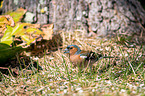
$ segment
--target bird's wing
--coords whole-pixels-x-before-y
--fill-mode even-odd
[[[85,59],[88,58],[88,57],[90,53],[89,51],[81,51],[80,53],[80,57]]]

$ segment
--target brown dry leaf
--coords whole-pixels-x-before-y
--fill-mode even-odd
[[[53,24],[46,24],[48,25],[43,25],[41,28],[44,34],[43,37],[43,39],[48,40],[52,39],[53,31]]]
[[[11,27],[15,26],[15,23],[13,19],[10,15],[5,15],[5,17],[6,17],[8,21],[8,25],[13,26]]]
[[[13,19],[10,15],[3,15],[1,16],[0,17],[0,33],[4,33],[6,29],[6,25],[9,25],[13,27],[14,25],[15,27],[15,23]]]
[[[36,28],[40,28],[40,24],[32,24],[27,27]]]

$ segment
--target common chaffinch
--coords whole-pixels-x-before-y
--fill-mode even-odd
[[[80,67],[82,67],[82,64],[85,68],[89,63],[91,65],[96,62],[96,61],[102,57],[102,55],[100,54],[94,53],[96,52],[88,51],[84,51],[80,49],[77,45],[71,45],[67,46],[67,47],[64,51],[64,53],[68,53],[69,55],[70,61],[74,64],[72,65],[77,66],[79,64]]]

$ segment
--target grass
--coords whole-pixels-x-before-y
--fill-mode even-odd
[[[74,95],[79,96],[92,96],[96,95],[113,96],[124,96],[129,95],[134,96],[138,95],[143,96],[145,95],[145,58],[143,54],[145,54],[145,45],[138,45],[134,44],[135,47],[131,47],[129,48],[123,44],[117,43],[120,42],[117,38],[108,39],[106,38],[86,37],[83,31],[76,31],[74,32],[62,33],[63,43],[63,47],[64,49],[67,45],[74,44],[78,45],[81,49],[86,50],[92,50],[97,53],[97,52],[111,56],[115,58],[105,58],[101,59],[94,64],[94,68],[93,70],[88,67],[86,70],[77,68],[79,67],[74,67],[69,60],[68,56],[60,50],[53,52],[49,55],[45,55],[41,58],[37,58],[33,57],[32,59],[36,59],[37,63],[41,66],[43,70],[39,71],[39,72],[32,68],[32,73],[22,72],[25,70],[19,70],[21,74],[14,78],[12,74],[6,75],[1,73],[0,75],[4,78],[2,80],[0,83],[0,95],[37,95],[59,95],[70,96]]]

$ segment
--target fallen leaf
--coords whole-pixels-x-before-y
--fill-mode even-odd
[[[43,37],[43,39],[48,40],[52,39],[53,33],[53,24],[46,24],[48,25],[43,25],[41,28],[44,34]]]
[[[29,25],[32,25],[28,23],[17,23],[15,27],[12,27],[7,25],[7,29],[4,34],[5,35],[1,38],[1,42],[6,44],[11,45],[15,38],[20,37],[22,38],[20,39],[24,42],[23,43],[22,45],[25,45],[26,43],[26,46],[21,46],[24,47],[31,45],[29,44],[31,43],[37,40],[35,39],[37,38],[41,35],[43,35],[43,32],[38,29],[29,27]]]
[[[19,22],[20,20],[21,22],[21,18],[22,19],[24,14],[25,14],[27,10],[22,8],[20,8],[18,9],[16,11],[12,12],[11,11],[4,14],[6,15],[9,15],[13,18],[15,23]]]
[[[10,15],[3,15],[1,16],[0,17],[0,32],[1,34],[5,32],[6,28],[6,25],[13,26],[11,27],[15,26],[15,23],[13,19]]]

